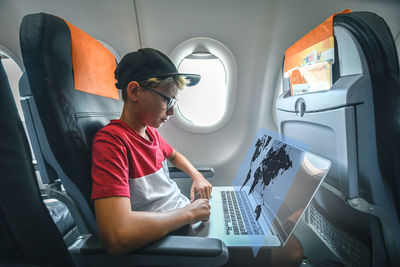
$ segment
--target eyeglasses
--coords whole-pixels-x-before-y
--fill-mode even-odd
[[[177,101],[177,99],[173,98],[171,98],[151,88],[140,85],[140,86],[157,94],[164,98],[165,102],[166,100],[167,106],[167,111],[174,107],[176,105]]]

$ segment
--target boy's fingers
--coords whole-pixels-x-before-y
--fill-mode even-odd
[[[193,187],[190,191],[190,201],[193,202],[194,200],[195,195]]]
[[[205,199],[204,197],[203,201],[206,205],[208,208],[209,210],[211,207],[209,203],[208,199]]]
[[[211,195],[211,187],[208,187],[204,190],[206,191],[207,199],[210,199]]]

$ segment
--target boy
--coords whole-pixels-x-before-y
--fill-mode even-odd
[[[143,246],[187,224],[208,220],[210,213],[210,208],[208,203],[211,193],[211,185],[192,165],[185,157],[171,147],[158,133],[155,129],[167,121],[169,116],[173,115],[178,90],[183,88],[186,82],[178,72],[170,59],[157,50],[146,48],[126,55],[120,62],[115,71],[115,75],[118,82],[117,87],[122,89],[122,96],[124,103],[122,114],[119,120],[114,120],[96,134],[93,143],[93,154],[92,172],[93,184],[92,193],[99,232],[103,245],[107,252],[113,255],[121,254]],[[193,178],[190,200],[183,196],[175,183],[169,177],[166,159]],[[189,80],[189,86],[198,83],[199,75],[184,74]],[[195,194],[199,195],[199,199],[195,200]]]
[[[104,247],[109,254],[118,255],[143,246],[185,225],[208,220],[210,213],[209,199],[211,195],[212,186],[193,166],[184,156],[171,148],[155,129],[161,126],[174,112],[178,90],[183,88],[186,82],[184,75],[188,81],[188,86],[195,85],[200,79],[199,75],[179,73],[169,58],[157,50],[147,48],[125,55],[115,70],[118,88],[122,89],[122,96],[124,103],[121,119],[112,121],[97,133],[93,142],[93,160],[92,171],[93,183],[92,194],[100,236]],[[250,248],[229,248],[230,254],[229,266],[236,264],[240,266],[247,263],[260,263],[264,265],[293,266],[298,265],[302,257],[302,247],[296,239],[290,239],[284,248],[273,250],[263,249],[255,259]],[[165,159],[169,160],[173,165],[185,172],[194,180],[190,194],[190,201],[183,195],[169,176]],[[195,194],[199,194],[199,199],[195,200]]]

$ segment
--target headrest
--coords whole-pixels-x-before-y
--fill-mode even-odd
[[[350,13],[352,10],[347,9],[339,13],[335,13],[327,19],[321,24],[312,30],[287,49],[285,53],[285,57],[284,72],[286,72],[296,66],[298,62],[297,58],[299,53],[310,47],[314,46],[314,45],[323,41],[327,42],[327,39],[333,38],[333,17],[339,14]]]
[[[112,53],[99,42],[89,35],[65,20],[71,33],[72,60],[74,77],[75,89],[81,91],[115,99],[119,99],[118,89],[115,86],[116,81],[113,74],[116,67],[116,61]]]
[[[335,13],[321,24],[312,30],[287,49],[285,53],[284,68],[284,77],[289,78],[292,95],[303,93],[306,86],[307,90],[314,90],[313,84],[318,84],[318,90],[321,90],[321,83],[323,89],[330,89],[331,84],[332,82],[330,73],[334,59],[334,45],[333,18],[339,13]],[[350,13],[352,11],[347,9],[338,14]],[[308,73],[312,73],[312,75],[308,75]],[[315,80],[317,76],[319,80]]]

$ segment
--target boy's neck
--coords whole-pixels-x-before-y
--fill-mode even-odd
[[[140,135],[146,139],[148,139],[148,137],[146,133],[146,130],[147,126],[143,124],[132,115],[132,112],[128,112],[128,111],[125,104],[121,115],[120,120],[127,124],[127,125],[135,131]]]

